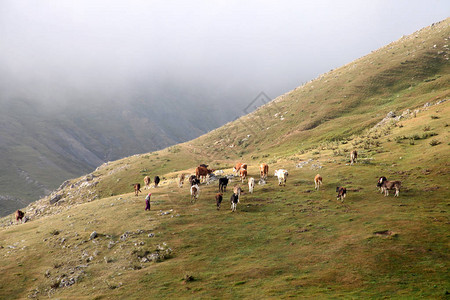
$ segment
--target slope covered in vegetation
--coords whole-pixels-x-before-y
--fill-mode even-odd
[[[450,291],[449,260],[449,120],[450,115],[448,45],[450,34],[450,19],[417,32],[338,69],[332,71],[278,98],[254,112],[192,141],[156,152],[134,156],[105,164],[89,175],[66,182],[50,196],[28,206],[25,211],[32,221],[19,225],[10,225],[11,216],[1,219],[0,242],[0,298],[53,297],[72,299],[141,298],[277,298],[298,297],[445,298]],[[268,162],[271,176],[276,168],[286,168],[289,172],[286,187],[279,187],[275,177],[270,176],[265,185],[256,185],[254,194],[244,193],[236,213],[230,213],[229,202],[232,186],[238,183],[237,177],[229,186],[220,211],[215,206],[216,183],[200,185],[200,199],[191,205],[188,186],[179,188],[175,179],[179,173],[192,173],[198,164],[206,163],[229,174],[236,160],[249,163],[249,176],[259,178],[258,163]],[[144,196],[135,197],[130,184],[141,181],[145,175],[164,177],[160,187],[152,189],[152,211],[144,211]],[[375,187],[379,176],[403,182],[399,198],[383,196]],[[343,202],[336,200],[336,186],[346,186],[348,194]],[[319,192],[314,189],[313,178],[319,172],[325,181]],[[349,166],[349,152],[355,148],[359,153],[358,163]]]

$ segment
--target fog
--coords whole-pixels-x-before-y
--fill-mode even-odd
[[[58,103],[62,105],[96,101],[126,101],[150,92],[155,95],[176,89],[181,102],[184,92],[197,100],[196,105],[208,102],[233,105],[239,112],[261,91],[274,98],[329,70],[345,64],[405,35],[446,18],[450,12],[450,1],[438,1],[225,1],[56,1],[2,0],[0,6],[0,98],[3,102],[23,98],[44,103]]]

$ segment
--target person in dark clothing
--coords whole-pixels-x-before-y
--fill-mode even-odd
[[[150,193],[146,196],[145,201],[146,205],[145,210],[147,210],[145,211],[150,210],[150,201],[151,193]]]

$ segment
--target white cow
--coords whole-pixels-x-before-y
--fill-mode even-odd
[[[253,191],[255,183],[255,179],[252,177],[251,177],[248,179],[249,193],[253,193]]]
[[[283,184],[285,186],[288,175],[288,171],[284,169],[278,169],[280,170],[275,170],[274,176],[278,177],[278,181],[280,186]]]
[[[196,201],[198,199],[199,195],[199,187],[196,183],[195,185],[191,186],[190,191],[191,197],[191,201],[192,203]]]

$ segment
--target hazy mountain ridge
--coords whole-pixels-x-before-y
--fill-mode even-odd
[[[0,194],[6,199],[21,199],[26,201],[0,201],[0,213],[4,215],[46,194],[57,187],[66,179],[76,177],[89,172],[105,162],[137,153],[143,153],[156,150],[194,138],[218,126],[233,114],[238,114],[237,109],[226,112],[209,109],[207,105],[188,99],[170,97],[166,100],[148,102],[144,100],[120,102],[107,102],[89,104],[85,100],[80,104],[64,105],[57,103],[53,107],[38,101],[19,99],[0,101],[2,108],[0,115],[0,150],[2,154],[0,162],[3,171],[0,176]]]

